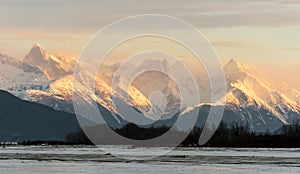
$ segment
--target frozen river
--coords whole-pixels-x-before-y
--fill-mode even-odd
[[[81,174],[139,174],[143,173],[148,174],[157,174],[161,173],[168,174],[186,174],[197,173],[214,174],[219,173],[223,174],[258,173],[286,174],[291,173],[300,173],[300,149],[257,149],[217,148],[178,148],[163,156],[154,158],[150,158],[156,152],[164,148],[134,148],[115,146],[117,147],[109,147],[109,151],[118,156],[124,158],[116,158],[109,153],[93,147],[62,147],[12,147],[0,149],[0,174],[30,174],[35,173],[39,174],[43,173],[50,174],[66,174],[64,173]],[[129,158],[135,158],[138,156],[139,159],[148,159],[143,161],[139,160],[129,160]]]

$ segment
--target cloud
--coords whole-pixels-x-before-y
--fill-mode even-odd
[[[85,1],[77,0],[50,0],[52,1],[46,0],[25,0],[21,1],[17,0],[1,0],[2,5],[12,6],[16,7],[14,6],[32,7],[36,7],[53,6],[59,6],[63,5],[74,4],[82,3]]]
[[[17,29],[1,28],[0,31],[2,33],[8,33],[5,38],[3,35],[0,35],[0,38],[3,40],[8,37],[9,38],[15,40],[20,40],[18,39],[27,40],[40,40],[53,41],[67,43],[73,42],[75,40],[71,35],[63,33],[52,32],[48,31],[35,30],[29,29]]]
[[[300,51],[300,50],[299,46],[298,48],[292,47],[288,47],[290,48],[285,48],[286,50],[293,51]]]
[[[162,14],[178,17],[189,22],[198,27],[216,27],[247,26],[276,27],[285,26],[298,25],[300,16],[300,5],[299,1],[293,0],[283,1],[285,0],[266,0],[262,1],[258,0],[230,0],[222,1],[210,0],[188,1],[179,1],[169,0],[161,1],[155,0],[151,1],[129,0],[125,1],[121,0],[101,0],[103,1],[89,0],[84,1],[76,0],[56,0],[52,1],[40,0],[26,0],[22,1],[12,0],[3,0],[0,9],[2,14],[0,17],[1,24],[5,26],[26,27],[34,27],[43,26],[53,28],[78,28],[82,29],[91,28],[100,28],[121,18],[133,15],[149,13]]]
[[[300,4],[300,1],[298,0],[277,0],[280,2],[278,3],[287,4]]]
[[[214,41],[213,46],[221,48],[219,50],[224,57],[230,57],[233,55],[237,57],[256,57],[255,61],[259,59],[279,59],[279,57],[291,57],[296,60],[299,56],[296,48],[299,43],[298,35],[299,37],[299,29],[294,26],[300,26],[299,20],[300,18],[300,0],[228,0],[224,1],[218,0],[188,0],[184,1],[180,0],[153,0],[149,1],[143,0],[50,0],[0,0],[0,17],[1,33],[0,37],[4,43],[9,43],[17,45],[20,47],[28,47],[32,42],[39,41],[43,41],[48,44],[50,48],[70,49],[79,52],[89,38],[100,29],[109,24],[122,18],[142,14],[162,14],[177,17],[190,23],[205,33],[209,39]],[[276,45],[281,45],[279,50]],[[223,49],[225,47],[229,49]]]
[[[230,41],[214,41],[216,42],[211,42],[211,44],[215,47],[245,47],[248,45],[243,44],[245,43]]]
[[[289,11],[275,12],[262,12],[248,13],[244,12],[229,13],[231,12],[225,13],[226,12],[221,13],[201,14],[188,16],[189,21],[194,21],[195,26],[204,27],[225,27],[240,26],[263,27],[283,27],[294,26],[299,25],[298,19],[300,18],[300,11]]]

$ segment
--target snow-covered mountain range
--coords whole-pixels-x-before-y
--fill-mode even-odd
[[[251,67],[241,64],[234,60],[232,60],[223,67],[226,78],[227,88],[227,95],[223,96],[226,101],[223,121],[229,124],[235,122],[244,124],[248,123],[251,129],[257,132],[274,131],[278,129],[283,125],[292,123],[300,118],[300,92],[287,84],[280,82],[276,84],[269,84],[262,81],[253,73]],[[22,99],[37,102],[51,107],[57,110],[61,110],[69,112],[74,112],[72,103],[73,85],[74,82],[73,73],[76,62],[75,58],[49,53],[42,48],[39,44],[35,44],[23,60],[16,59],[0,53],[0,89],[7,91]],[[124,102],[127,106],[138,110],[150,119],[152,115],[160,111],[158,107],[152,104],[149,98],[152,89],[160,89],[166,96],[167,102],[166,115],[171,116],[179,112],[180,102],[180,94],[174,82],[166,77],[161,75],[157,72],[147,73],[140,76],[125,90],[120,83],[120,93],[114,93],[111,84],[112,76],[118,67],[118,63],[110,66],[104,65],[100,74],[96,79],[96,94],[83,86],[80,95],[85,96],[88,103],[91,99],[115,114],[119,114],[114,105],[112,98],[116,98]],[[186,108],[181,112],[187,116],[199,109],[198,127],[204,124],[205,118],[210,107],[219,107],[216,103],[204,102],[192,107]],[[154,62],[161,65],[169,71],[174,71],[179,63],[169,64],[165,61],[160,61],[156,60],[148,62],[143,62],[140,66],[132,65],[136,69],[146,67]],[[199,82],[199,92],[203,94],[209,94],[207,80]],[[89,75],[83,73],[82,80],[88,82],[94,78]],[[125,97],[128,89],[128,94],[129,98]],[[149,84],[146,89],[144,84]]]
[[[61,110],[69,112],[74,112],[72,104],[73,85],[74,81],[73,72],[75,65],[75,58],[71,58],[65,57],[61,55],[54,55],[44,50],[39,44],[35,44],[27,55],[23,61],[34,66],[48,78],[49,84],[47,90],[31,89],[25,91],[27,98],[22,98],[28,100],[37,102],[55,108],[53,109]],[[125,97],[121,95],[112,93],[112,89],[110,85],[106,84],[105,79],[102,79],[103,76],[96,77],[95,82],[96,95],[91,91],[89,87],[82,86],[83,90],[82,90],[80,95],[84,96],[87,95],[86,100],[88,102],[93,102],[89,100],[91,99],[100,104],[112,112],[116,113],[116,109],[111,98],[119,98],[130,105],[138,108],[146,110],[149,106],[149,102],[147,98],[142,95],[135,87],[131,86],[129,91],[129,95],[132,100],[130,101],[125,99]],[[90,81],[93,80],[93,77],[87,73],[82,72],[83,75],[81,79],[83,83],[91,84]]]
[[[300,99],[295,97],[300,93],[294,89],[294,93],[296,93],[293,98],[288,89],[283,89],[287,87],[285,84],[278,83],[277,88],[272,88],[267,85],[251,74],[245,65],[242,65],[232,59],[224,68],[225,73],[227,78],[228,88],[228,92],[226,96],[226,99],[228,107],[250,107],[260,109],[262,108],[268,111],[268,113],[274,115],[278,119],[284,123],[290,123],[299,117],[300,109],[298,101]]]
[[[72,57],[68,57],[58,54],[53,54],[49,53],[42,48],[37,42],[36,44],[34,44],[30,51],[25,57],[23,60],[27,63],[38,68],[39,69],[49,78],[47,79],[57,79],[73,73],[73,71],[76,61],[76,59]]]
[[[31,90],[36,90],[45,91],[49,90],[49,86],[51,82],[45,75],[45,74],[36,67],[24,62],[17,59],[4,54],[0,54],[0,89],[7,91],[13,94],[18,97],[25,99],[28,99],[26,93],[26,91]]]

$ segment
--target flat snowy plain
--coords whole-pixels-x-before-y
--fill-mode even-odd
[[[155,153],[166,149],[162,148],[134,148],[122,146],[101,147],[109,149],[110,153],[102,151],[101,149],[93,147],[74,147],[62,146],[58,147],[40,146],[32,146],[30,147],[9,147],[0,149],[0,173],[3,174],[60,174],[70,173],[75,174],[83,173],[92,174],[156,174],[160,173],[169,174],[188,174],[195,173],[216,174],[220,173],[225,174],[238,174],[243,173],[247,174],[251,173],[258,174],[286,174],[291,173],[300,174],[300,149],[273,149],[219,148],[178,148],[161,157],[152,158]],[[139,160],[129,160],[130,158],[147,159],[143,161]],[[118,158],[110,155],[113,154],[124,158]]]

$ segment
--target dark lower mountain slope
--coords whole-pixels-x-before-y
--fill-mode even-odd
[[[49,107],[39,104],[29,102],[21,100],[7,92],[0,90],[0,142],[8,141],[12,141],[14,142],[18,141],[35,140],[65,140],[66,135],[71,132],[77,131],[80,127],[77,120],[75,115],[55,110]]]

